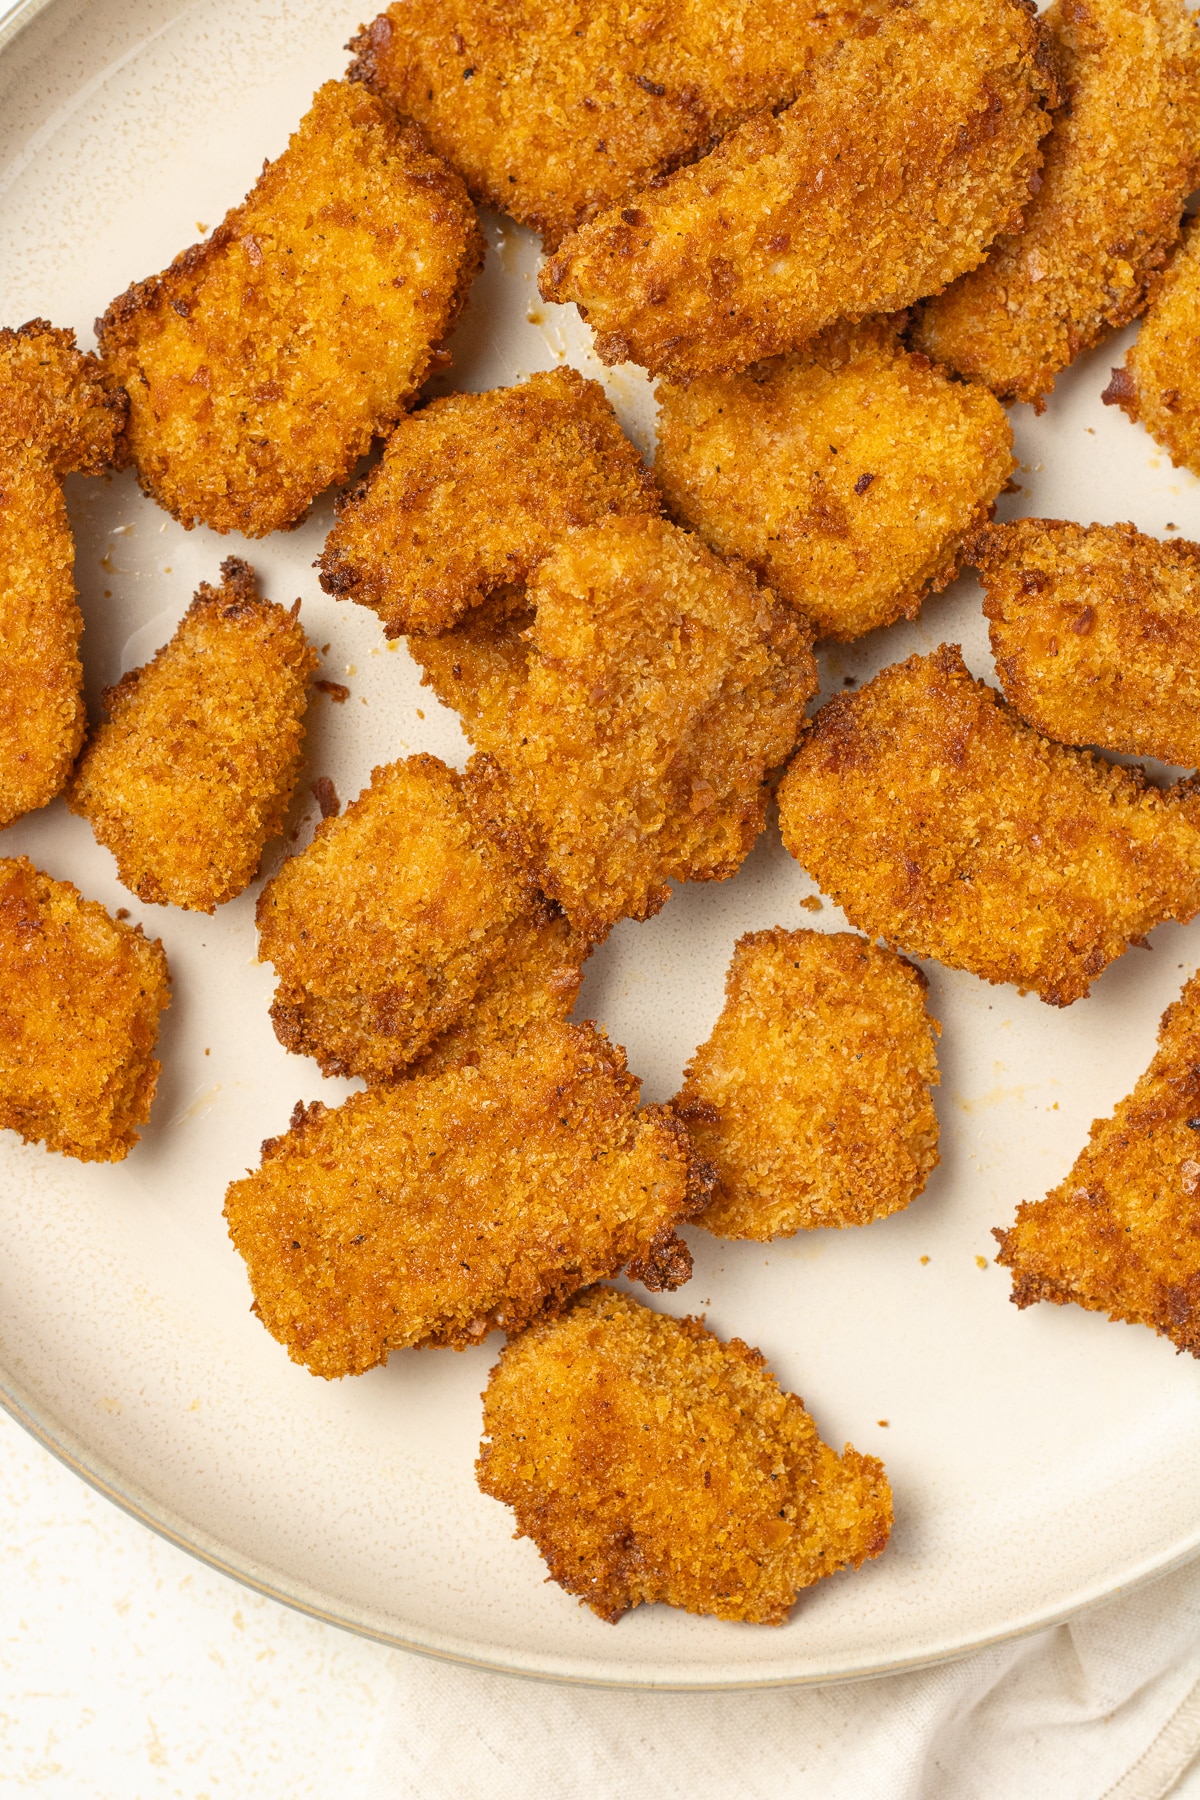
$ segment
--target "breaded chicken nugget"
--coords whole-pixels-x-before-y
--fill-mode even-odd
[[[388,636],[445,632],[481,597],[499,587],[524,583],[567,531],[616,514],[658,513],[661,503],[652,477],[627,439],[602,388],[565,365],[511,388],[451,395],[400,422],[387,444],[382,460],[340,509],[319,564],[324,589],[375,610]]]
[[[1200,909],[1200,796],[1182,787],[1165,793],[1147,785],[1139,773],[1048,741],[1022,723],[993,690],[970,676],[955,645],[886,669],[857,694],[834,698],[819,712],[778,790],[784,844],[858,929],[916,954],[970,971],[994,983],[1010,982],[1062,1007],[1085,995],[1092,980],[1134,940],[1165,919],[1188,920]]]
[[[1200,229],[1193,225],[1185,232],[1183,246],[1173,259],[1122,368],[1113,370],[1111,382],[1101,397],[1106,404],[1118,404],[1134,422],[1140,421],[1155,440],[1166,449],[1173,463],[1200,474]]]
[[[390,1080],[433,1048],[441,1061],[463,1055],[493,1037],[510,1036],[536,1017],[565,1017],[574,1003],[590,942],[566,926],[557,907],[547,903],[471,818],[463,802],[461,777],[433,756],[419,755],[373,771],[371,784],[343,815],[323,820],[306,851],[290,859],[264,889],[257,908],[261,959],[273,963],[280,979],[271,1013],[277,1036],[289,1050],[316,1057],[324,1073]]]
[[[596,349],[605,362],[633,361],[671,378],[734,370],[803,344],[839,318],[894,311],[942,288],[979,262],[997,234],[1018,229],[1057,92],[1036,18],[1020,0],[910,0],[851,31],[804,76],[794,102],[779,115],[765,109],[726,138],[712,154],[610,209],[569,237],[542,271],[541,290],[549,301],[575,301],[596,330]]]
[[[717,1187],[699,1223],[718,1236],[764,1241],[808,1228],[860,1225],[902,1209],[920,1193],[938,1160],[938,1127],[929,1090],[939,1081],[934,1043],[941,1026],[924,1009],[925,978],[902,958],[853,934],[777,929],[748,934],[738,941],[726,980],[726,1004],[709,1038],[695,1053],[673,1105],[698,1151],[717,1171]]]
[[[84,899],[71,883],[50,878],[24,857],[0,859],[0,1127],[83,1161],[120,1162],[138,1140],[138,1127],[148,1119],[161,1065],[153,1055],[160,1013],[169,1003],[169,974],[161,943],[110,917],[99,903]]]
[[[473,1064],[355,1094],[340,1107],[298,1106],[289,1132],[264,1144],[262,1168],[228,1189],[224,1211],[232,1240],[247,1264],[257,1313],[293,1359],[325,1378],[362,1373],[406,1346],[467,1346],[498,1326],[512,1331],[559,1306],[579,1287],[622,1268],[652,1288],[677,1287],[691,1275],[691,1256],[672,1228],[702,1205],[711,1182],[703,1164],[690,1169],[687,1135],[665,1108],[637,1109],[639,1082],[626,1071],[624,1053],[594,1027],[542,1020],[514,1046],[489,1046]]]
[[[661,1315],[602,1285],[580,1295],[562,1316],[538,1322],[505,1345],[484,1395],[484,1438],[476,1468],[480,1488],[514,1509],[520,1537],[533,1539],[557,1583],[611,1623],[638,1604],[661,1602],[730,1621],[784,1623],[799,1591],[844,1566],[856,1568],[885,1549],[892,1523],[892,1495],[881,1462],[847,1446],[840,1457],[821,1441],[801,1399],[781,1390],[760,1353],[736,1338],[722,1343],[697,1319]]]
[[[112,460],[125,417],[125,399],[101,385],[98,359],[75,349],[74,333],[35,319],[16,331],[0,330],[0,828],[50,801],[63,787],[82,742],[86,722],[78,644],[83,627],[73,583],[74,545],[60,483],[66,472],[97,473]]]
[[[624,0],[480,0],[467,11],[440,0],[402,0],[382,14],[348,46],[357,54],[351,72],[425,127],[435,148],[462,172],[474,197],[536,229],[552,249],[565,233],[662,173],[691,160],[734,124],[763,107],[775,108],[794,97],[800,73],[836,33],[840,9],[811,0],[771,0],[753,7],[734,0],[700,6],[669,0],[651,10]],[[854,12],[881,11],[878,0]]]
[[[202,584],[171,640],[144,666],[128,672],[104,697],[108,720],[94,732],[68,793],[69,809],[90,821],[97,840],[113,852],[121,880],[144,901],[209,912],[242,892],[256,874],[265,844],[284,824],[302,760],[308,681],[318,661],[295,614],[258,596],[254,570],[232,557],[221,564],[221,587]]]
[[[480,749],[487,750],[508,740],[513,709],[527,676],[530,656],[529,633],[535,617],[525,587],[497,589],[472,609],[455,628],[435,637],[410,637],[408,651],[423,670],[422,683],[432,688],[439,701],[459,712],[467,737]]]
[[[1140,534],[1132,524],[1082,526],[1074,522],[1025,518],[1010,524],[984,527],[967,544],[988,595],[984,603],[1000,685],[1021,716],[1043,733],[1067,744],[1099,746],[1193,768],[1200,766],[1200,545],[1181,540],[1163,542]]]
[[[836,325],[801,352],[734,376],[700,376],[688,385],[660,384],[656,474],[675,517],[697,529],[717,550],[744,558],[778,595],[805,611],[819,634],[849,639],[917,612],[927,592],[942,590],[958,572],[962,533],[986,518],[1014,468],[1011,428],[1000,404],[982,386],[952,382],[923,357],[905,354],[889,322],[875,319],[857,326]]]
[[[935,360],[986,382],[997,394],[1041,405],[1058,372],[1105,335],[1131,321],[1144,307],[1156,273],[1179,235],[1184,202],[1200,176],[1200,32],[1184,0],[1056,0],[1042,18],[1058,53],[1068,99],[1045,142],[1041,187],[1025,208],[1025,223],[1019,234],[1002,236],[985,262],[923,306],[911,341]]]
[[[182,253],[164,273],[136,284],[111,305],[96,327],[106,365],[131,394],[127,449],[144,489],[189,528],[198,523],[257,537],[298,522],[315,496],[348,476],[357,458],[400,417],[430,368],[435,348],[448,333],[482,261],[483,241],[462,183],[388,107],[357,84],[327,82],[281,156],[267,165],[253,191],[204,242]]]
[[[661,519],[629,516],[573,533],[539,568],[528,592],[535,611],[527,678],[510,705],[507,740],[472,760],[466,775],[468,802],[582,932],[598,940],[621,917],[647,918],[665,904],[669,880],[722,880],[735,873],[763,827],[766,799],[764,774],[788,754],[800,729],[804,706],[817,684],[808,625],[740,567],[724,563],[696,539]]]
[[[1200,1356],[1200,1025],[1200,976],[1192,976],[1181,997],[1162,1017],[1156,1053],[1150,1067],[1111,1117],[1093,1122],[1088,1143],[1065,1179],[1040,1202],[1020,1204],[1013,1227],[993,1232],[1002,1247],[996,1260],[1013,1271],[1012,1301],[1021,1308],[1043,1300],[1108,1313],[1111,1319],[1145,1324],[1193,1355]]]

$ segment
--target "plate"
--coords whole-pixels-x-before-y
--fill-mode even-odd
[[[1151,1057],[1158,1017],[1200,960],[1200,928],[1163,927],[1104,974],[1089,1000],[1062,1012],[931,963],[930,1006],[940,1021],[942,1165],[908,1211],[863,1230],[817,1231],[768,1245],[724,1244],[693,1229],[694,1280],[662,1304],[760,1346],[785,1385],[804,1395],[826,1440],[882,1455],[896,1492],[896,1534],[879,1562],[804,1594],[786,1627],[768,1631],[642,1607],[613,1630],[545,1581],[539,1554],[473,1481],[482,1389],[499,1340],[464,1353],[403,1353],[365,1378],[327,1385],[293,1365],[250,1314],[250,1290],[221,1218],[222,1195],[301,1098],[335,1101],[352,1088],[283,1053],[267,1020],[273,975],[255,961],[254,889],[210,918],[136,903],[84,823],[56,803],[0,836],[0,853],[21,853],[162,937],[174,975],[174,1002],[163,1023],[163,1080],[143,1142],[123,1165],[88,1167],[0,1137],[0,1385],[6,1407],[82,1475],[161,1533],[265,1593],[383,1641],[500,1670],[586,1682],[686,1688],[814,1682],[908,1668],[1044,1625],[1200,1550],[1200,1369],[1150,1333],[1071,1308],[1012,1309],[989,1229],[1062,1178],[1091,1122],[1128,1091]],[[359,12],[324,0],[45,0],[21,9],[0,61],[0,321],[44,315],[93,342],[89,323],[113,296],[213,227],[283,145],[320,80],[341,71]],[[454,717],[434,702],[402,645],[386,645],[373,614],[323,595],[312,567],[332,516],[326,499],[299,530],[254,543],[179,528],[123,475],[70,481],[89,698],[166,641],[195,588],[228,554],[245,554],[278,601],[303,597],[302,621],[350,700],[313,699],[307,775],[285,839],[268,850],[265,875],[313,829],[312,778],[330,774],[344,801],[364,786],[373,765],[422,748],[461,764],[468,750]],[[719,1008],[724,970],[739,933],[776,924],[844,928],[837,909],[800,910],[812,888],[771,825],[735,881],[681,888],[653,922],[621,924],[589,963],[579,1015],[604,1020],[653,1099],[668,1098]],[[1147,436],[1099,401],[1120,337],[1064,375],[1044,417],[1013,409],[1022,470],[1003,510],[1136,523],[1153,534],[1200,536],[1200,482],[1174,469]],[[603,381],[635,442],[651,448],[655,400],[640,370],[601,370],[575,313],[538,300],[536,243],[507,221],[486,218],[489,252],[441,385],[480,390],[568,360]],[[823,655],[824,694],[916,650],[958,640],[976,672],[991,673],[978,587],[963,578],[913,623]]]

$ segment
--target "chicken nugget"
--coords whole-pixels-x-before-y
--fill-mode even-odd
[[[482,262],[483,241],[462,183],[384,103],[356,84],[326,82],[282,155],[266,165],[253,191],[204,242],[181,253],[164,273],[135,284],[111,305],[96,327],[106,365],[132,397],[125,448],[145,491],[190,528],[198,523],[255,537],[298,523],[317,494],[347,477],[358,457],[402,415],[433,363],[435,348],[448,333]]]
[[[308,682],[319,660],[303,634],[296,612],[259,597],[254,569],[237,558],[223,561],[219,589],[203,582],[173,636],[146,665],[128,672],[103,695],[108,719],[94,731],[68,792],[68,807],[91,824],[97,840],[113,852],[121,881],[144,901],[210,913],[242,892],[257,872],[264,846],[284,825],[302,760]]]
[[[790,753],[817,680],[809,626],[739,566],[724,563],[697,539],[657,517],[626,517],[575,532],[539,567],[528,593],[535,610],[527,678],[510,704],[507,739],[471,760],[465,776],[468,802],[584,934],[599,940],[620,917],[648,918],[666,903],[669,880],[723,880],[735,873],[763,827],[766,806],[765,773]]]
[[[507,1343],[484,1391],[484,1439],[476,1468],[480,1489],[514,1509],[519,1536],[532,1538],[557,1584],[610,1623],[637,1604],[661,1602],[730,1621],[778,1625],[784,1623],[799,1591],[842,1567],[856,1568],[885,1549],[892,1523],[892,1496],[881,1462],[846,1446],[841,1457],[821,1441],[801,1399],[782,1390],[760,1353],[735,1337],[723,1343],[696,1318],[660,1315],[614,1289],[600,1285],[577,1297],[562,1316],[538,1321]]]
[[[1041,186],[1026,207],[1021,232],[1001,237],[984,263],[924,305],[911,340],[935,360],[986,382],[998,395],[1042,405],[1057,373],[1085,350],[1141,313],[1164,258],[1178,239],[1185,200],[1200,176],[1200,33],[1184,0],[1056,0],[1042,18],[1058,53],[1068,100],[1045,143]]]
[[[1185,233],[1182,244],[1157,291],[1123,367],[1112,371],[1112,380],[1101,396],[1106,405],[1119,405],[1134,422],[1140,422],[1170,456],[1173,464],[1200,474],[1200,227],[1192,224]]]
[[[1020,0],[912,0],[846,34],[803,78],[795,101],[783,112],[762,111],[724,139],[712,154],[608,210],[567,238],[543,270],[540,289],[549,301],[574,301],[595,330],[597,351],[605,362],[633,361],[676,380],[707,372],[732,372],[805,343],[839,318],[893,312],[939,290],[980,261],[997,234],[1018,229],[1057,91],[1037,19]]]
[[[160,1012],[169,1005],[169,972],[161,943],[110,916],[98,902],[84,899],[72,883],[49,878],[24,857],[0,859],[0,1128],[15,1130],[26,1140],[84,1161],[116,1162],[125,1159],[150,1113],[161,1065],[154,1055]]]
[[[264,1144],[261,1170],[230,1186],[224,1207],[231,1238],[247,1265],[259,1317],[293,1359],[326,1379],[365,1372],[404,1346],[468,1346],[497,1326],[511,1331],[559,1307],[578,1288],[621,1269],[653,1288],[677,1287],[691,1275],[691,1257],[673,1227],[703,1205],[711,1180],[704,1165],[693,1163],[685,1129],[661,1106],[636,1110],[640,1083],[626,1071],[624,1053],[593,1026],[539,1020],[515,1045],[489,1045],[473,1064],[358,1093],[336,1109],[297,1106],[289,1132]]]
[[[1200,1355],[1200,978],[1194,975],[1161,1021],[1157,1051],[1146,1073],[1110,1117],[1093,1122],[1089,1142],[1064,1180],[1039,1203],[1021,1202],[1012,1228],[993,1232],[1001,1247],[997,1262],[1013,1271],[1012,1301],[1021,1309],[1041,1300],[1109,1313],[1110,1319],[1148,1325],[1184,1351]]]
[[[733,376],[699,376],[688,385],[660,384],[656,473],[672,513],[720,551],[744,558],[780,597],[802,609],[820,634],[848,640],[917,612],[927,591],[941,591],[958,573],[963,532],[986,518],[1013,470],[1011,426],[998,402],[981,385],[951,381],[923,356],[905,354],[889,321],[873,320],[857,326],[836,325],[804,350]]]
[[[447,396],[400,422],[388,442],[382,460],[354,493],[342,503],[318,565],[325,590],[375,610],[388,636],[449,630],[482,596],[499,587],[523,584],[567,531],[615,514],[659,512],[661,503],[652,477],[623,433],[603,389],[565,365],[510,388]]]
[[[1086,995],[1091,982],[1130,943],[1164,920],[1188,921],[1200,908],[1200,795],[1183,786],[1165,793],[1148,785],[1140,773],[1049,741],[1021,721],[993,689],[971,677],[955,645],[886,669],[858,693],[836,697],[820,710],[779,788],[784,844],[857,928],[920,957],[931,957],[1063,1007]]]
[[[112,460],[126,413],[124,396],[103,387],[98,360],[75,349],[74,333],[35,319],[17,330],[0,330],[0,828],[50,801],[63,787],[82,743],[86,724],[79,642],[83,627],[73,578],[74,544],[59,478],[68,472],[97,473]]]
[[[851,933],[774,929],[745,935],[738,941],[726,979],[726,1004],[709,1038],[695,1053],[673,1105],[698,1151],[718,1172],[713,1198],[697,1222],[718,1236],[764,1241],[817,1227],[862,1225],[904,1208],[920,1193],[938,1160],[938,1126],[929,1090],[939,1081],[934,1043],[941,1026],[924,1010],[925,977],[896,954]]]
[[[468,612],[457,627],[440,635],[409,638],[408,650],[423,671],[421,684],[430,686],[438,699],[459,713],[466,734],[474,745],[486,751],[508,740],[514,706],[527,677],[530,653],[529,634],[535,617],[525,587],[499,588]]]
[[[489,1038],[513,1035],[536,1016],[565,1017],[574,1003],[589,942],[565,922],[472,819],[463,802],[461,777],[433,756],[417,755],[373,771],[371,784],[343,814],[323,820],[306,851],[288,860],[259,896],[260,959],[274,964],[279,980],[271,1014],[277,1036],[287,1049],[316,1057],[324,1073],[391,1081],[412,1062],[436,1049],[438,1062],[468,1055]]]
[[[1083,526],[1069,521],[1023,518],[1013,523],[982,528],[966,546],[988,595],[984,603],[1000,686],[1022,717],[1046,735],[1069,744],[1098,746],[1193,768],[1200,766],[1200,546],[1183,540],[1164,542],[1140,534],[1132,524]]]
[[[479,0],[467,12],[439,0],[407,0],[389,7],[349,45],[356,58],[350,72],[424,126],[434,147],[462,172],[474,197],[540,231],[548,250],[593,214],[706,150],[721,133],[762,107],[777,107],[794,97],[799,75],[836,33],[841,9],[812,0],[770,0],[750,8],[736,0],[698,6],[672,0],[648,10],[623,0]],[[880,13],[878,0],[853,11]]]

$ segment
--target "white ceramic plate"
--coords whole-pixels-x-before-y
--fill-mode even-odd
[[[142,1143],[124,1165],[89,1168],[0,1136],[0,1396],[16,1417],[111,1497],[187,1548],[276,1597],[390,1642],[506,1670],[593,1682],[690,1687],[818,1681],[912,1666],[1042,1625],[1200,1549],[1200,1370],[1150,1333],[1071,1308],[1014,1311],[989,1231],[1066,1172],[1095,1116],[1126,1093],[1151,1056],[1157,1019],[1200,959],[1200,927],[1160,929],[1066,1013],[930,964],[931,1008],[942,1021],[942,1166],[909,1211],[866,1230],[810,1233],[769,1246],[722,1244],[694,1230],[695,1279],[666,1304],[761,1346],[784,1383],[805,1396],[826,1438],[882,1455],[896,1491],[896,1534],[880,1562],[804,1595],[784,1629],[738,1627],[645,1607],[611,1629],[550,1585],[533,1545],[512,1542],[510,1514],[474,1487],[480,1392],[498,1347],[406,1355],[360,1380],[327,1386],[293,1365],[249,1313],[250,1291],[221,1221],[222,1194],[301,1097],[336,1100],[351,1089],[279,1049],[267,1019],[272,973],[255,963],[254,890],[211,919],[136,903],[83,823],[57,803],[2,834],[0,854],[22,853],[163,937],[175,979],[159,1095]],[[90,321],[112,297],[214,225],[286,139],[321,79],[341,71],[358,7],[315,0],[28,0],[0,58],[0,323],[42,314],[91,340]],[[422,690],[404,647],[386,646],[373,615],[322,595],[311,566],[331,519],[327,501],[301,530],[253,544],[180,529],[125,477],[71,482],[90,699],[169,637],[195,586],[229,553],[247,554],[281,602],[303,595],[303,621],[351,700],[313,703],[310,776],[330,774],[345,801],[376,764],[420,747],[461,763],[467,750],[455,720]],[[654,922],[622,925],[590,962],[580,1014],[605,1020],[653,1099],[668,1097],[719,1007],[724,969],[737,934],[777,923],[842,928],[837,910],[801,911],[811,887],[770,828],[735,882],[682,889]],[[1098,399],[1121,338],[1064,376],[1044,419],[1016,408],[1022,488],[1004,507],[1200,536],[1200,486]],[[535,245],[525,233],[488,219],[490,256],[456,340],[448,384],[485,389],[565,358],[602,379],[637,442],[650,444],[654,402],[638,370],[600,371],[576,315],[538,302]],[[942,639],[960,640],[979,673],[990,669],[977,587],[964,579],[917,622],[825,657],[825,691]],[[303,843],[316,810],[308,801],[293,818]]]

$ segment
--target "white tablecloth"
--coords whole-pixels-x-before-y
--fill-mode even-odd
[[[1200,1563],[1084,1616],[1071,1625],[925,1673],[827,1689],[705,1695],[660,1695],[560,1688],[449,1667],[374,1646],[257,1597],[173,1549],[100,1499],[0,1414],[0,1793],[63,1800],[517,1800],[618,1800],[635,1793],[669,1800],[1029,1800],[1200,1800]]]

